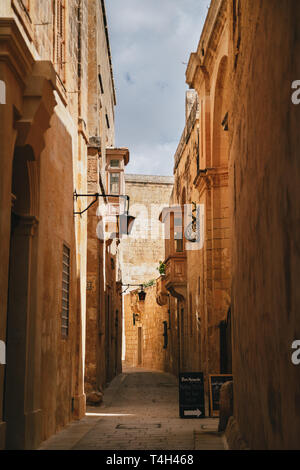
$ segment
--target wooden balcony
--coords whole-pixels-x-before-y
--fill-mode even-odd
[[[186,297],[186,287],[187,283],[186,278],[187,278],[186,269],[187,271],[186,263],[186,253],[182,252],[178,252],[168,257],[165,262],[166,266],[165,283],[166,289],[170,292],[172,296],[180,300],[184,300]]]

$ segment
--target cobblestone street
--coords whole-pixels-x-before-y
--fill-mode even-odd
[[[115,379],[105,391],[103,406],[88,408],[85,418],[70,425],[62,431],[43,443],[40,449],[53,450],[63,449],[70,450],[189,450],[224,450],[223,437],[217,433],[218,419],[180,419],[178,415],[178,387],[176,378],[169,374],[150,371],[142,369],[126,369]]]

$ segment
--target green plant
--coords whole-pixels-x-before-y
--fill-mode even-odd
[[[164,263],[161,261],[159,261],[159,265],[157,269],[159,271],[160,275],[164,275],[165,273],[166,267],[165,263]]]
[[[145,288],[153,286],[155,284],[155,280],[153,279],[149,281],[148,282],[143,284],[144,289]]]

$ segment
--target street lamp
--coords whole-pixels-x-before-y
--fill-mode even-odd
[[[144,289],[144,285],[142,284],[122,284],[123,287],[127,287],[127,290],[126,288],[124,292],[123,290],[123,294],[127,291],[129,287],[140,287],[140,291],[138,293],[139,301],[144,301],[147,295]]]
[[[144,301],[146,297],[146,292],[144,290],[143,286],[141,286],[141,289],[138,293],[139,301]]]

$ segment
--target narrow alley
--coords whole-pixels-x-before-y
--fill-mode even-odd
[[[74,422],[61,432],[53,436],[42,444],[40,450],[108,450],[112,449],[123,450],[224,450],[222,435],[217,432],[218,424],[218,419],[207,418],[203,419],[191,419],[183,420],[179,418],[178,407],[178,388],[177,379],[171,374],[156,372],[140,368],[124,368],[124,372],[114,379],[105,391],[103,405],[99,407],[88,407],[86,415],[81,421]]]
[[[156,450],[169,455],[197,457],[197,451],[216,450],[222,460],[230,457],[230,451],[300,450],[300,203],[300,0],[171,0],[151,0],[0,0],[0,452],[45,450],[97,450],[97,465],[105,455],[143,455]],[[197,460],[173,463],[201,465],[202,451]],[[47,452],[37,452],[39,458],[47,457]]]

